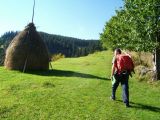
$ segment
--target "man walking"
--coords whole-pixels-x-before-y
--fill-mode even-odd
[[[129,86],[128,84],[129,76],[131,73],[131,69],[134,69],[134,66],[132,61],[130,57],[131,56],[123,55],[121,53],[121,49],[117,48],[116,50],[115,48],[114,56],[112,62],[112,67],[111,76],[112,80],[114,79],[115,81],[112,81],[112,94],[111,99],[114,100],[116,99],[116,96],[115,96],[117,88],[118,88],[119,84],[120,82],[121,84],[123,93],[122,91],[122,95],[123,101],[125,103],[126,107],[129,107]]]

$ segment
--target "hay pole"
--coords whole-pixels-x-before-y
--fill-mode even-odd
[[[51,69],[52,71],[53,69],[51,62],[49,62]]]
[[[33,7],[32,19],[32,23],[33,23],[34,15],[35,4],[35,0],[34,0]]]
[[[27,63],[28,55],[25,61],[25,63],[23,69],[23,74],[25,72]]]
[[[28,56],[29,55],[27,55],[23,68],[23,74],[25,72],[27,64]],[[25,39],[29,38],[29,32],[28,30],[27,35]],[[30,52],[26,53],[29,54],[29,53]]]

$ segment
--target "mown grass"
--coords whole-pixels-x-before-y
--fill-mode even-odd
[[[46,71],[42,71],[23,73],[16,71],[11,71],[7,70],[3,67],[0,67],[0,119],[19,120],[47,120],[51,119],[56,120],[118,120],[160,120],[160,93],[159,95],[160,87],[160,83],[158,82],[152,84],[148,84],[145,82],[138,82],[134,77],[130,79],[130,95],[131,107],[126,109],[121,99],[121,87],[119,86],[117,93],[117,100],[112,102],[109,98],[111,93],[111,81],[109,81],[111,64],[112,54],[109,50],[108,52],[104,52],[96,53],[86,57],[74,58],[65,58],[58,61],[52,63],[54,70]]]

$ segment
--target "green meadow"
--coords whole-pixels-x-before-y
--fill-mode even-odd
[[[121,94],[122,90],[120,85],[118,89],[116,94],[117,98],[115,101],[110,100],[111,90],[111,85],[110,74],[111,68],[112,52],[108,51],[103,52],[99,52],[89,55],[85,57],[73,58],[64,58],[54,62],[52,62],[53,70],[45,71],[31,71],[26,73],[22,73],[17,71],[11,71],[7,70],[3,67],[0,67],[0,120],[67,120],[160,120],[160,82],[148,83],[145,81],[138,81],[135,76],[129,79],[130,101],[131,108],[126,108],[122,101]]]

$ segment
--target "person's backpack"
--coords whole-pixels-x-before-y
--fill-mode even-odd
[[[119,72],[127,71],[132,72],[133,71],[134,73],[134,64],[130,56],[125,54],[119,54],[121,55],[117,55],[116,60],[117,58],[117,67]]]

